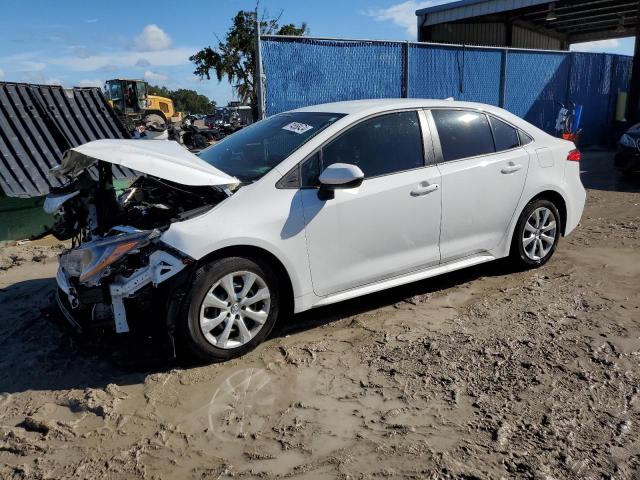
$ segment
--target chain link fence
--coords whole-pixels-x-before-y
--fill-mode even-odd
[[[591,143],[603,143],[611,131],[618,92],[628,92],[633,58],[621,55],[445,45],[420,43],[276,36],[263,36],[261,40],[262,64],[264,69],[266,114],[270,115],[309,105],[338,101],[373,98],[448,98],[485,103],[503,107],[552,134],[560,102],[565,104],[570,101],[583,106],[583,137]]]

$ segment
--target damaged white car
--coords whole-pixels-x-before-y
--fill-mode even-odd
[[[265,339],[279,317],[511,255],[518,266],[535,267],[549,261],[560,237],[577,227],[586,197],[579,176],[579,153],[571,143],[553,137],[498,107],[460,102],[406,99],[345,102],[310,107],[270,117],[230,136],[195,156],[173,142],[144,142],[133,140],[100,140],[69,150],[53,173],[69,182],[49,195],[44,208],[58,217],[52,231],[58,239],[72,239],[73,247],[62,255],[57,276],[59,305],[67,318],[79,327],[113,328],[118,332],[164,330],[191,353],[204,360],[226,359],[246,352]],[[129,188],[118,194],[113,187],[113,167],[133,169],[139,175]]]

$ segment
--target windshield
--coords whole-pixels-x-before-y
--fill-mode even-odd
[[[237,178],[244,183],[248,183],[256,181],[280,163],[310,139],[345,115],[339,114],[312,112],[292,112],[273,116],[239,131],[227,137],[218,143],[202,151],[198,155],[208,163],[228,174]]]

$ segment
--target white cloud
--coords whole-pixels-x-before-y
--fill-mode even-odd
[[[135,37],[133,44],[134,49],[141,51],[148,51],[163,50],[168,48],[171,46],[172,40],[168,34],[158,26],[154,24],[145,26],[141,34]]]
[[[90,19],[85,20],[85,22],[90,24],[99,22],[97,18],[92,18]]]
[[[56,77],[51,77],[53,78],[46,78],[43,83],[47,85],[62,85],[62,81],[61,79]]]
[[[4,70],[0,68],[0,79],[4,77]]]
[[[571,45],[571,50],[581,52],[601,52],[605,51],[609,52],[617,49],[621,46],[619,39],[605,39],[607,40],[602,40],[575,44]]]
[[[78,86],[83,87],[102,87],[104,83],[101,79],[83,79],[78,82]]]
[[[6,71],[17,72],[30,72],[41,71],[46,68],[46,63],[38,60],[42,58],[42,52],[23,52],[2,57],[0,57],[0,63]]]
[[[144,58],[140,58],[135,64],[135,66],[140,67],[149,67],[151,64],[148,60]]]
[[[407,34],[411,36],[414,41],[417,37],[417,23],[416,10],[444,3],[448,1],[424,1],[409,0],[396,4],[386,8],[371,8],[361,13],[367,16],[371,17],[377,21],[389,21],[396,25],[405,29]]]
[[[84,58],[80,58],[76,56],[69,56],[47,59],[50,64],[66,68],[77,71],[95,71],[100,69],[109,70],[130,67],[139,66],[140,54],[132,51],[114,51],[116,52],[98,53],[92,54]],[[159,66],[173,66],[187,64],[189,63],[189,58],[198,48],[182,47],[145,52],[144,58],[150,65]]]
[[[168,80],[169,77],[165,75],[147,70],[144,74],[144,79],[148,81],[164,81]]]

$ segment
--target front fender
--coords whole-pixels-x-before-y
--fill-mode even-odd
[[[312,292],[304,226],[304,217],[301,203],[294,190],[274,190],[260,193],[260,189],[244,187],[213,210],[201,216],[181,222],[173,223],[161,238],[163,242],[197,260],[228,247],[252,247],[264,250],[278,259],[288,273],[296,297]],[[261,197],[261,202],[255,197]]]

